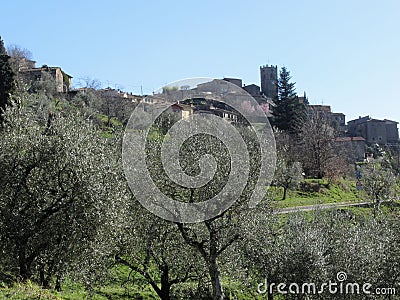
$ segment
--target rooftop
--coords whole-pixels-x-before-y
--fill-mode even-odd
[[[358,136],[359,137],[337,137],[333,140],[336,142],[341,142],[358,141],[364,141],[366,140],[362,137]]]

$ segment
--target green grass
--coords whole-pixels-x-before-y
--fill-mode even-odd
[[[282,188],[274,187],[269,187],[268,194],[269,198],[273,200],[272,202],[275,207],[280,208],[284,208],[319,204],[362,201],[366,197],[360,192],[356,191],[355,185],[355,181],[343,180],[328,184],[325,180],[313,179],[305,179],[302,183],[301,187],[296,191],[288,191],[286,200],[282,200],[283,190]]]
[[[122,299],[158,299],[155,293],[148,284],[140,284],[140,278],[134,278],[130,277],[128,268],[121,266],[113,269],[104,284],[95,286],[91,292],[86,289],[84,285],[66,280],[63,284],[61,293],[51,289],[43,289],[38,285],[29,281],[26,283],[15,283],[8,285],[4,283],[0,283],[0,299],[23,299],[66,300],[91,299],[95,300]]]
[[[3,285],[5,284],[0,285],[0,298],[3,299],[46,299],[44,300],[51,299],[63,299],[55,292],[47,290],[41,288],[37,285],[33,283],[28,281],[28,282],[24,284],[20,283],[15,283],[10,286]]]
[[[400,216],[400,202],[398,201],[395,201],[391,202],[385,202],[381,204],[380,208],[380,212],[378,213],[378,217],[391,218],[399,218]],[[340,210],[344,211],[348,211],[354,214],[355,216],[365,218],[373,217],[374,211],[372,204],[368,205],[358,206],[341,207]]]
[[[111,280],[103,285],[95,288],[91,294],[81,284],[65,283],[63,286],[63,291],[59,292],[52,290],[43,289],[38,285],[29,281],[25,284],[21,283],[15,283],[10,286],[0,284],[0,299],[25,300],[43,299],[44,300],[77,300],[84,299],[103,300],[114,299],[118,300],[127,299],[148,299],[153,300],[160,299],[153,290],[148,286],[135,285],[133,281],[128,284],[116,284]],[[242,284],[224,279],[224,285],[225,293],[229,299],[236,299],[240,300],[253,299],[264,299],[256,294],[255,289],[250,288],[244,289]],[[192,283],[187,283],[184,285],[189,285]],[[181,299],[186,299],[183,295]]]

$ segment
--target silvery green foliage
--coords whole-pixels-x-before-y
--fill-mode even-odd
[[[120,241],[120,250],[116,258],[116,262],[120,265],[126,266],[132,271],[130,280],[134,281],[135,285],[150,285],[161,299],[168,299],[181,296],[199,298],[209,287],[207,286],[206,267],[199,254],[194,251],[187,245],[178,231],[175,224],[157,217],[136,203],[132,208],[131,212],[125,217],[130,220],[125,229],[125,235]]]
[[[179,255],[185,259],[175,261],[188,267],[192,266],[194,262],[207,273],[208,281],[207,285],[201,284],[200,287],[210,289],[214,299],[222,299],[224,292],[221,278],[222,274],[226,274],[221,263],[230,268],[231,258],[227,250],[242,241],[240,228],[247,222],[249,208],[248,203],[259,174],[260,161],[259,156],[260,149],[256,143],[252,132],[247,127],[238,128],[246,143],[250,159],[250,172],[247,183],[239,199],[226,211],[213,218],[197,224],[170,223],[159,220],[157,226],[161,226],[158,230],[177,241],[184,244],[179,246],[182,251]],[[212,179],[204,186],[197,188],[185,188],[170,180],[164,171],[160,156],[162,138],[169,139],[168,135],[161,135],[159,130],[150,131],[146,149],[147,153],[146,162],[153,180],[164,194],[183,202],[199,202],[204,201],[219,193],[226,183],[230,172],[230,161],[229,154],[224,144],[212,136],[199,134],[191,137],[183,144],[181,150],[180,163],[183,169],[188,175],[194,176],[200,173],[199,158],[205,154],[212,155],[216,163],[216,170]],[[138,238],[145,241],[149,238],[142,235],[150,230],[144,230]],[[178,285],[174,291],[182,291],[185,285]],[[178,265],[172,265],[174,270],[179,270]],[[161,251],[162,247],[159,246],[153,250]],[[200,276],[195,282],[202,278]]]
[[[374,204],[374,214],[380,211],[380,205],[382,201],[389,200],[393,197],[393,189],[396,183],[396,177],[392,171],[390,167],[385,167],[379,163],[372,163],[368,164],[362,165],[361,174],[361,180],[363,189],[369,197]]]
[[[337,272],[345,272],[347,276],[347,282],[369,283],[376,287],[392,287],[399,288],[398,279],[400,275],[399,259],[400,255],[400,247],[398,234],[399,224],[398,219],[381,220],[377,221],[370,217],[358,219],[350,213],[339,211],[314,211],[311,217],[301,214],[291,215],[283,224],[279,225],[278,220],[271,218],[263,218],[261,214],[248,224],[247,233],[247,241],[241,249],[243,256],[242,261],[249,271],[249,283],[253,285],[253,290],[267,278],[268,283],[296,283],[300,284],[310,282],[314,283],[318,286],[329,281],[335,282]],[[333,295],[326,292],[319,295],[313,295],[313,299],[342,299],[343,295],[339,294]],[[307,299],[307,295],[285,295],[285,299]]]
[[[373,163],[369,164],[362,165],[361,175],[361,179],[363,184],[363,188],[368,195],[375,201],[380,200],[384,200],[388,199],[391,195],[391,188],[396,183],[396,178],[394,174],[390,168],[385,168],[378,163]]]
[[[121,218],[124,214],[126,197],[117,150],[110,140],[105,140],[91,123],[78,114],[63,115],[62,112],[52,109],[53,102],[43,96],[19,99],[20,106],[15,106],[7,110],[5,126],[0,130],[0,237],[1,265],[22,279],[34,279],[45,285],[50,284],[51,276],[56,274],[59,279],[67,272],[71,275],[81,274],[89,281],[101,271],[114,249],[113,239],[119,234],[122,223]]]
[[[318,280],[319,283],[321,277],[324,278],[325,269],[323,268],[325,261],[323,254],[326,246],[326,233],[322,227],[307,225],[308,221],[301,215],[297,214],[290,216],[288,220],[282,224],[282,220],[278,216],[270,217],[264,213],[260,212],[247,225],[246,231],[248,232],[246,241],[241,249],[243,257],[242,261],[249,273],[249,283],[253,291],[257,294],[257,284],[264,282],[265,278],[270,283],[274,283],[307,282],[311,280]],[[268,299],[272,299],[270,294]]]

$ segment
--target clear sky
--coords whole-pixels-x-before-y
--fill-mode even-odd
[[[88,77],[100,80],[103,84],[140,94],[142,85],[143,93],[149,93],[170,82],[190,77],[233,77],[242,78],[245,84],[260,84],[259,66],[269,64],[288,67],[299,94],[306,92],[312,104],[326,104],[332,106],[333,111],[346,113],[347,120],[360,116],[368,115],[378,118],[387,118],[400,121],[400,72],[400,0],[333,0],[227,1],[223,0],[181,1],[134,1],[124,0],[102,1],[30,1],[14,0],[1,2],[0,33],[6,45],[15,44],[31,51],[38,65],[60,66],[74,78],[74,85],[79,78]]]

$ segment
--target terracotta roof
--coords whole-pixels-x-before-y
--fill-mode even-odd
[[[362,137],[337,137],[333,140],[336,142],[340,142],[357,141],[364,141],[366,140]]]

